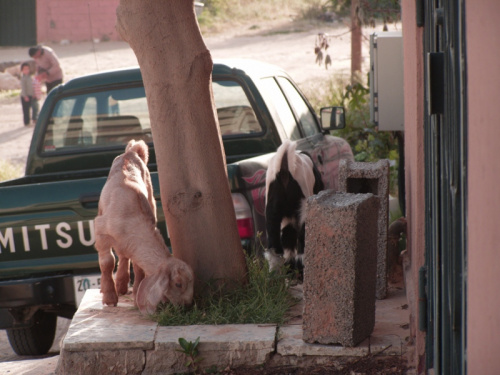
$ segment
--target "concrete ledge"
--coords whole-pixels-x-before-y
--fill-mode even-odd
[[[280,328],[280,340],[278,341],[277,352],[284,356],[320,356],[336,357],[347,356],[361,356],[368,355],[369,351],[369,346],[365,343],[361,344],[357,347],[344,347],[340,345],[313,344],[307,343],[302,339],[303,330],[301,326],[293,325],[295,326],[285,326]]]
[[[186,360],[183,354],[175,351],[180,348],[178,341],[181,337],[193,343],[199,336],[200,340],[199,349],[200,355],[203,359],[203,368],[215,367],[221,369],[229,367],[234,368],[251,364],[256,366],[264,364],[274,350],[274,346],[276,331],[276,325],[267,325],[263,326],[248,324],[250,325],[199,325],[175,327],[158,327],[154,351],[147,351],[147,364],[144,374],[151,374],[179,372],[186,370],[185,364]]]
[[[90,289],[86,293],[77,312],[74,316],[64,340],[63,350],[73,352],[112,350],[152,350],[154,346],[154,341],[157,327],[157,323],[141,316],[135,307],[131,298],[127,296],[121,297],[117,308],[102,305],[100,292],[96,289]]]
[[[355,348],[345,348],[339,345],[306,344],[302,339],[302,323],[299,315],[296,324],[285,325],[277,330],[277,325],[202,325],[175,327],[160,327],[156,323],[141,317],[129,296],[121,296],[117,307],[102,307],[99,290],[88,290],[73,320],[63,341],[56,374],[83,374],[87,375],[100,374],[172,374],[186,371],[184,354],[177,351],[180,347],[177,340],[182,337],[189,341],[194,341],[200,336],[199,352],[203,360],[199,366],[204,369],[215,368],[222,370],[227,368],[250,367],[264,365],[269,367],[286,365],[299,366],[318,364],[344,363],[350,358],[381,352],[385,355],[404,355],[406,347],[403,343],[409,331],[403,327],[409,323],[408,311],[401,307],[407,303],[403,289],[398,291],[382,301],[377,301],[377,320],[372,336]],[[297,305],[298,310],[302,311],[302,305]],[[301,292],[300,287],[295,292]]]
[[[99,350],[93,351],[63,352],[60,357],[57,369],[56,374],[108,374],[142,374],[145,364],[145,351],[129,349],[130,350]]]
[[[221,368],[246,366],[250,365],[255,366],[264,364],[275,350],[276,325],[202,325],[175,327],[160,327],[157,323],[142,317],[134,306],[130,296],[121,296],[117,307],[102,306],[100,290],[92,289],[87,291],[77,312],[74,317],[63,342],[57,373],[62,374],[150,374],[172,374],[186,371],[184,354],[177,351],[180,347],[177,339],[182,338],[193,342],[200,336],[199,348],[204,368],[216,367]]]
[[[357,357],[377,353],[384,353],[384,355],[400,355],[404,353],[405,337],[405,328],[399,327],[400,333],[384,333],[390,331],[392,327],[385,325],[377,325],[372,336],[364,341],[356,347],[344,347],[340,345],[312,344],[307,343],[302,340],[302,330],[300,326],[295,325],[293,326],[285,326],[280,328],[280,337],[277,346],[277,354],[284,356],[295,356],[300,357],[305,356],[330,357]],[[389,324],[393,326],[397,323],[393,322]]]

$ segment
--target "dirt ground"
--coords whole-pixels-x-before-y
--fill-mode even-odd
[[[350,64],[350,35],[348,26],[342,21],[331,23],[299,23],[286,20],[285,21],[254,24],[236,28],[222,34],[204,36],[206,44],[211,52],[213,59],[240,58],[251,58],[280,66],[285,69],[306,93],[316,90],[323,90],[334,76],[340,75],[349,78]],[[59,57],[66,80],[83,75],[106,70],[137,65],[137,59],[126,42],[104,42],[93,45],[89,42],[62,45],[56,44],[50,45]],[[23,126],[20,97],[4,95],[0,92],[0,160],[5,160],[24,167],[34,126]],[[259,375],[282,374],[349,374],[353,373],[372,374],[401,374],[405,368],[403,362],[391,363],[384,362],[383,369],[376,372],[375,364],[382,361],[374,357],[367,366],[364,359],[351,367],[352,372],[338,372],[333,368],[326,366],[304,369],[295,368],[267,369],[247,369],[226,372],[233,375],[252,374]],[[34,362],[32,358],[18,357],[11,349],[4,330],[0,330],[0,373],[21,374],[51,374],[55,367],[56,359],[45,357]],[[329,51],[332,63],[328,70],[316,64],[314,50],[316,37],[319,32],[330,34],[330,46]],[[0,62],[28,60],[28,52],[26,47],[18,47],[8,48],[0,47]],[[55,356],[59,350],[59,341],[64,335],[69,323],[67,319],[59,319],[57,337],[50,353]],[[366,29],[363,46],[364,72],[367,72],[369,61],[369,34],[375,31],[381,31],[381,26],[376,29]],[[390,30],[399,28],[391,25]]]
[[[404,358],[394,356],[386,357],[367,356],[358,359],[340,368],[334,365],[321,365],[305,367],[286,366],[273,368],[266,367],[256,368],[242,368],[234,370],[228,370],[221,373],[221,375],[397,375],[406,374],[407,369],[406,362]]]

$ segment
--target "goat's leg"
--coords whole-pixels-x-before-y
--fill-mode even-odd
[[[145,274],[142,268],[140,268],[137,264],[133,263],[134,277],[133,291],[134,299],[135,299],[140,284],[144,278],[145,276]]]
[[[107,235],[96,235],[95,247],[98,252],[99,264],[101,271],[101,283],[102,303],[105,305],[110,305],[117,306],[118,298],[112,273],[115,265],[115,259],[111,249],[112,238]]]
[[[128,293],[128,288],[130,280],[130,259],[119,256],[118,262],[118,266],[117,271],[115,277],[116,290],[119,295],[124,295]]]
[[[268,249],[274,249],[274,251],[277,255],[282,256],[283,254],[283,248],[281,242],[281,224],[283,219],[283,215],[280,211],[280,206],[269,199],[269,201],[266,207],[266,229],[267,233]]]
[[[283,255],[286,263],[290,263],[295,258],[295,254],[297,245],[298,236],[297,231],[291,222],[282,228],[281,238],[281,242],[283,247]]]

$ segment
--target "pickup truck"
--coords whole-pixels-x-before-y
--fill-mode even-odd
[[[6,329],[12,349],[19,355],[44,355],[52,346],[58,316],[72,318],[86,289],[99,287],[100,275],[97,253],[94,248],[94,231],[93,224],[101,191],[114,158],[123,152],[129,139],[144,139],[150,146],[150,168],[158,210],[158,226],[169,245],[169,238],[161,205],[157,169],[145,92],[139,67],[93,74],[74,79],[53,89],[46,98],[33,133],[24,177],[0,183],[0,329]],[[262,234],[261,240],[265,245],[265,177],[268,161],[284,139],[298,141],[297,149],[308,151],[322,175],[326,188],[337,189],[339,159],[352,157],[351,148],[345,140],[329,135],[329,130],[341,127],[344,121],[343,107],[322,108],[320,119],[291,78],[280,68],[255,61],[228,60],[214,62],[212,79],[214,98],[226,156],[228,179],[231,189],[239,233],[245,250],[256,249],[255,239]],[[192,103],[194,112],[198,104]]]

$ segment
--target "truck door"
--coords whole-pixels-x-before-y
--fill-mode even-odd
[[[320,172],[326,189],[338,189],[338,176],[340,160],[344,158],[352,159],[352,150],[344,139],[321,133],[320,127],[317,116],[311,106],[295,85],[287,77],[279,76],[265,79],[267,87],[262,91],[270,93],[266,101],[273,102],[275,109],[275,122],[278,128],[282,127],[288,139],[299,142],[297,149],[307,152],[312,158],[314,163]]]

